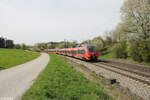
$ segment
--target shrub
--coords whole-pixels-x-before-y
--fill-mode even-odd
[[[140,51],[139,44],[139,43],[135,41],[131,41],[129,45],[128,51],[131,58],[135,61],[142,62],[142,58],[139,52]]]
[[[15,44],[14,47],[16,49],[20,49],[21,47],[21,45],[19,44]]]
[[[129,49],[128,48],[129,54],[133,60],[140,62],[144,61],[145,62],[150,62],[150,40],[144,40],[140,38],[136,39],[138,40],[132,40],[134,39],[130,40]]]
[[[115,49],[114,47],[114,56],[117,58],[127,58],[128,54],[127,56],[127,47],[126,40],[122,40],[116,47]]]
[[[150,62],[150,41],[141,41],[140,44],[139,48],[140,46],[140,53],[143,61],[146,62]]]

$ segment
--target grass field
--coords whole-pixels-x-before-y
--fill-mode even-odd
[[[110,52],[107,54],[99,57],[102,59],[114,59],[115,57],[114,58],[114,53],[112,52]]]
[[[22,50],[10,49],[0,49],[0,70],[12,67],[17,65],[22,64],[35,58],[41,55],[39,54],[41,53],[35,53]]]
[[[36,79],[34,83],[28,91],[23,95],[22,100],[112,100],[110,96],[109,96],[104,92],[103,88],[97,86],[96,83],[91,82],[84,77],[81,73],[76,71],[72,66],[67,64],[65,58],[60,56],[54,55],[56,54],[52,54],[50,55],[51,59],[50,63],[49,63],[44,71],[40,73],[39,77]]]

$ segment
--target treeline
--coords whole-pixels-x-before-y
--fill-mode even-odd
[[[14,45],[14,49],[21,49],[25,50],[29,48],[25,43],[21,43],[23,44],[16,44]]]
[[[131,59],[135,61],[142,62],[146,62],[150,63],[150,0],[124,0],[124,2],[121,8],[121,15],[122,19],[121,21],[113,31],[111,31],[105,32],[106,37],[104,38],[103,38],[99,36],[94,38],[90,40],[83,41],[82,43],[77,43],[76,41],[72,42],[65,41],[56,43],[54,42],[37,44],[37,47],[41,49],[47,48],[52,49],[57,48],[74,47],[81,44],[91,44],[96,46],[98,50],[100,55],[104,55],[108,53],[109,50],[113,51],[115,59],[116,58],[127,59]]]
[[[70,41],[63,41],[61,42],[54,42],[42,43],[38,43],[34,46],[36,47],[40,49],[40,50],[49,49],[63,48],[68,48],[75,47],[80,44],[76,42],[78,41],[68,42]]]
[[[27,44],[22,43],[24,44],[14,44],[13,40],[8,39],[3,37],[0,37],[0,48],[6,48],[13,49],[11,48],[17,49],[21,49],[25,50],[29,48],[25,45]]]
[[[0,38],[0,48],[13,48],[14,47],[14,43],[13,40],[8,39],[1,37]]]
[[[113,53],[115,58],[127,59],[131,59],[135,61],[142,62],[146,62],[150,63],[150,0],[125,0],[121,8],[121,16],[122,18],[121,23],[119,23],[115,30],[108,32],[105,33],[106,37],[104,39],[99,36],[100,37],[96,37],[91,40],[84,41],[81,43],[86,43],[95,45],[96,46],[98,50],[100,55],[106,55],[109,48]]]
[[[116,56],[116,57],[121,58],[129,58],[129,57],[136,61],[141,62],[150,62],[150,0],[125,0],[125,1],[122,7],[121,8],[122,17],[122,21],[117,27],[115,31],[115,35],[116,33],[118,37],[118,39],[120,42],[116,48],[115,50]]]

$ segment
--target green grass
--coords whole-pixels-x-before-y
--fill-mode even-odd
[[[39,56],[41,54],[39,53],[35,53],[22,50],[10,49],[0,49],[0,70],[9,68],[17,65],[22,64],[35,58]]]
[[[115,58],[114,55],[114,53],[112,52],[110,52],[105,55],[99,57],[102,59],[111,59]]]
[[[84,77],[81,73],[76,71],[72,66],[67,64],[65,58],[60,56],[54,55],[56,54],[52,54],[50,55],[51,59],[45,70],[41,72],[39,76],[29,90],[23,95],[22,100],[111,100],[111,96],[110,98],[104,91],[103,88],[97,87],[96,83],[91,82]]]

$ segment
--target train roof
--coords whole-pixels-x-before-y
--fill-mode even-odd
[[[68,48],[58,49],[44,49],[47,50],[53,51],[56,50],[60,50],[65,51],[66,50],[70,50],[83,49],[90,47],[96,47],[92,45],[83,45],[76,47],[72,48]]]

